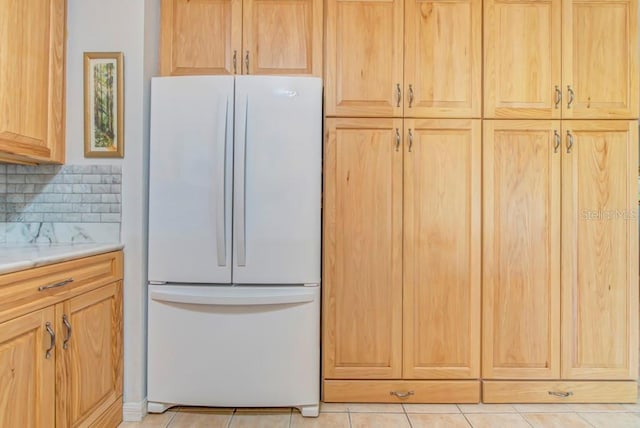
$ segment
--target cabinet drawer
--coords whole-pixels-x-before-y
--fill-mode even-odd
[[[451,381],[429,381],[399,380],[395,381],[379,380],[364,381],[358,380],[324,380],[323,385],[323,402],[357,402],[380,403],[476,403],[480,401],[480,384],[478,380]]]
[[[30,269],[0,276],[0,322],[40,308],[54,304],[62,300],[93,289],[117,280],[122,279],[122,252],[118,251]]]
[[[483,402],[488,403],[635,403],[637,398],[637,383],[633,381],[483,381]]]

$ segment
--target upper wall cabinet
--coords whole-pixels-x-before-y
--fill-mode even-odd
[[[0,161],[16,163],[63,163],[65,154],[64,131],[65,106],[64,101],[65,31],[66,0],[3,0],[0,4]]]
[[[328,0],[326,26],[326,116],[399,117],[479,117],[481,105],[481,1],[477,0],[388,0],[384,1],[364,0],[351,1],[339,0]]]
[[[161,47],[161,75],[261,74],[302,75],[322,76],[322,0],[162,0]]]
[[[542,1],[520,0],[485,0],[484,116],[488,118],[540,118],[547,119],[570,118],[634,118],[638,116],[637,0],[602,1],[588,0],[554,0]]]

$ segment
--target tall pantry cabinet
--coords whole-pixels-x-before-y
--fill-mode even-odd
[[[324,219],[323,400],[328,401],[415,402],[479,402],[480,300],[480,213],[481,1],[353,1],[331,0],[327,2],[326,33]]]

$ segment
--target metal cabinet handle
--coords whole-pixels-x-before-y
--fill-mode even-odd
[[[249,74],[249,52],[247,49],[245,56],[245,60],[246,74]]]
[[[548,395],[550,395],[558,397],[565,398],[569,397],[573,395],[573,392],[564,392],[548,391]]]
[[[399,130],[397,127],[395,130],[395,138],[396,136],[395,143],[395,150],[396,152],[399,151],[400,142],[401,138],[400,135]]]
[[[556,85],[555,88],[555,109],[558,109],[560,104],[562,100],[562,93],[558,85]]]
[[[408,107],[411,108],[413,103],[414,97],[414,92],[412,84],[409,84],[409,90],[408,88],[409,96],[409,103]]]
[[[574,100],[574,92],[571,87],[570,85],[567,85],[568,96],[567,109],[571,109],[571,105]]]
[[[557,130],[554,130],[554,137],[555,141],[554,146],[554,153],[557,153],[561,143],[561,139],[560,135]]]
[[[233,65],[233,73],[236,74],[237,72],[237,50],[234,50],[233,55],[232,61]]]
[[[75,280],[71,277],[61,281],[51,284],[38,287],[38,291],[42,291],[54,288],[61,287],[73,282]]]
[[[570,131],[568,129],[567,131],[567,143],[566,145],[567,149],[567,153],[568,155],[571,151],[572,147],[574,143],[574,138]]]
[[[68,343],[71,338],[72,334],[72,328],[68,319],[67,315],[65,313],[62,318],[63,323],[66,328],[66,332],[65,337],[63,343],[63,349],[68,349]]]
[[[399,398],[406,398],[410,396],[415,394],[415,392],[413,391],[402,392],[398,391],[392,391],[391,390],[390,395],[393,395]]]
[[[400,107],[401,97],[402,94],[400,84],[398,83],[397,82],[396,91],[397,107]]]
[[[408,134],[408,152],[410,152],[412,151],[413,139],[413,134],[411,129],[409,129]]]
[[[50,336],[51,342],[50,347],[46,350],[45,357],[47,359],[49,359],[53,350],[55,347],[55,343],[56,337],[50,322],[46,322],[45,327],[45,328],[47,332]]]

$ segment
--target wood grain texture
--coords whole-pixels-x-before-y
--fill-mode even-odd
[[[64,126],[65,109],[64,91],[66,0],[36,0],[28,2],[13,0],[1,0],[0,8],[0,150],[8,155],[0,157],[11,162],[14,158],[26,162],[49,163],[62,163],[65,155]]]
[[[361,0],[357,1],[327,0],[326,4],[325,61],[325,112],[327,116],[377,117],[402,117],[402,100],[397,99],[397,89],[399,85],[402,98],[403,78],[403,18],[404,2],[400,0]]]
[[[322,55],[323,5],[322,0],[243,0],[243,57],[249,51],[249,70],[243,68],[245,74],[310,75],[322,77]]]
[[[636,379],[638,374],[638,229],[637,188],[638,130],[636,121],[563,121],[563,133],[571,132],[575,141],[570,153],[563,151],[563,224],[562,231],[563,253],[562,276],[563,325],[562,377],[568,379]]]
[[[240,73],[242,61],[242,0],[162,0],[161,9],[160,73],[164,76],[176,75],[233,74]],[[234,71],[233,58],[236,51],[236,66]]]
[[[520,118],[559,119],[562,111],[561,106],[555,107],[555,85],[561,90],[561,0],[531,1],[484,0],[484,118]]]
[[[404,117],[480,117],[481,112],[482,38],[482,2],[478,0],[461,0],[457,1],[445,0],[407,0],[405,4],[404,36],[405,40],[404,67]],[[413,88],[414,100],[410,104],[409,85]]]
[[[621,0],[602,2],[590,0],[563,0],[562,67],[564,92],[569,84],[576,95],[569,109],[567,102],[563,103],[563,118],[592,118],[629,119],[638,117],[639,92],[638,47],[638,9],[637,0]]]
[[[45,351],[50,345],[50,336],[45,330],[45,322],[53,322],[54,312],[53,307],[40,310],[0,324],[0,427],[26,427],[43,428],[52,426],[55,419],[55,360],[53,356],[49,359],[45,359]]]
[[[611,382],[599,381],[482,381],[482,388],[483,402],[488,403],[636,403],[638,393],[637,382],[627,382],[619,381]],[[566,397],[550,394],[548,392],[563,393],[572,393]]]
[[[323,304],[324,339],[323,344],[324,378],[400,378],[402,369],[402,160],[403,152],[400,146],[396,151],[396,132],[402,134],[402,121],[397,119],[326,119],[324,195]]]
[[[411,152],[405,143],[404,173],[403,296],[403,378],[442,379],[477,378],[480,371],[480,319],[481,241],[480,218],[481,125],[479,120],[451,119],[411,120],[406,119],[405,124],[405,141],[409,140],[408,133],[412,133],[413,142]]]
[[[484,121],[483,160],[483,352],[482,377],[492,379],[513,379],[556,378],[560,375],[560,151],[554,153],[554,131],[560,131],[559,121]]]
[[[384,403],[476,403],[480,401],[480,381],[474,380],[444,381],[426,381],[410,380],[395,381],[373,380],[324,380],[323,385],[323,402],[357,402]],[[413,394],[405,398],[399,398],[391,392],[393,391],[405,393],[413,390]]]

